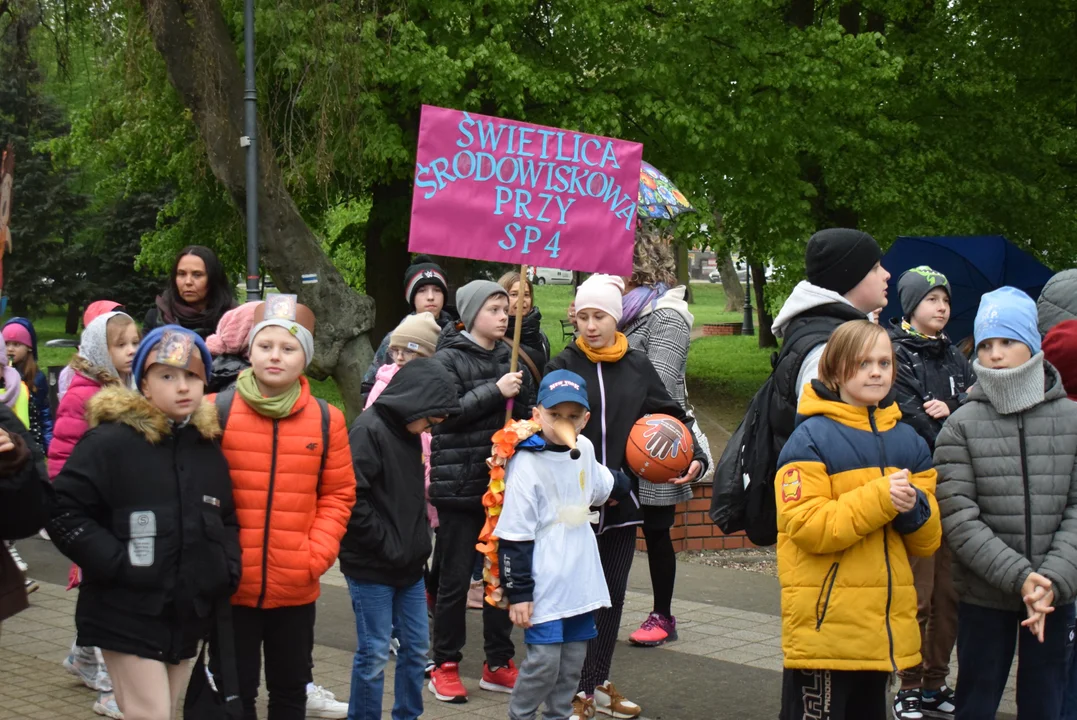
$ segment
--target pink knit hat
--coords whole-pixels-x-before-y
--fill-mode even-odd
[[[217,328],[216,333],[206,338],[206,345],[214,357],[224,354],[246,354],[249,348],[248,337],[253,326],[255,309],[259,306],[260,302],[248,302],[233,309],[222,315]]]
[[[586,309],[593,309],[601,311],[611,316],[619,322],[623,314],[623,299],[624,283],[621,277],[603,274],[595,274],[590,277],[578,287],[575,302],[575,311],[579,312]]]
[[[33,347],[33,341],[28,330],[22,325],[18,323],[10,323],[4,326],[2,332],[4,343],[19,343],[28,347]]]

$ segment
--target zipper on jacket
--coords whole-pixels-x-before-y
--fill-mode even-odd
[[[894,641],[891,623],[891,614],[893,591],[893,582],[889,548],[888,525],[883,527],[884,554],[887,576],[887,595],[885,624],[888,636],[889,656],[893,673],[898,671],[894,654]],[[880,469],[884,477],[886,476],[886,459],[884,445],[875,420],[875,407],[868,407],[868,416],[871,429],[876,438],[880,451]]]
[[[261,587],[257,607],[262,609],[267,591],[267,577],[269,546],[270,522],[275,481],[277,459],[279,420],[273,419],[273,435],[271,461],[267,499],[263,543],[262,576]]]
[[[1021,471],[1023,484],[1024,502],[1024,532],[1026,549],[1025,554],[1031,564],[1033,553],[1032,555],[1031,502],[1030,484],[1027,467],[1027,452],[1022,413],[1018,413],[1017,417]]]
[[[826,615],[833,587],[835,583],[839,566],[839,562],[833,562],[824,577],[817,600],[816,625],[816,631],[820,630]],[[825,600],[823,596],[825,590]],[[820,601],[822,602],[820,609]]]
[[[600,396],[600,401],[602,406],[601,419],[602,443],[602,464],[607,465],[607,433],[606,410],[606,401],[603,374],[602,371],[602,362],[597,362],[596,367],[599,384]]]

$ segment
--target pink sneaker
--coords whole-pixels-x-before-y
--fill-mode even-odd
[[[672,616],[666,617],[653,611],[637,631],[630,636],[629,641],[633,644],[644,647],[654,647],[662,645],[667,642],[677,640],[676,619]]]

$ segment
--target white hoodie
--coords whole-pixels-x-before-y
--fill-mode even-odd
[[[835,292],[815,285],[805,280],[798,283],[782,307],[772,326],[772,331],[777,338],[784,337],[785,330],[794,318],[814,308],[838,302],[852,306],[845,297]],[[827,343],[821,343],[808,352],[801,366],[797,379],[798,402],[806,385],[818,377],[818,365]],[[870,319],[870,314],[865,314],[866,319]]]

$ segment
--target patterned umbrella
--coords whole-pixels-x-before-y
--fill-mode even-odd
[[[696,212],[687,199],[674,185],[667,176],[645,161],[642,161],[640,172],[640,182],[638,198],[638,217],[645,218],[671,219],[684,212]]]

